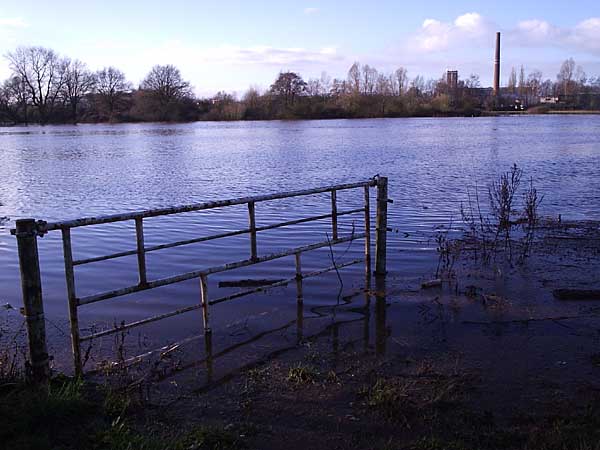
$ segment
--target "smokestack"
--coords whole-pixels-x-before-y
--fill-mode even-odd
[[[496,36],[496,48],[495,52],[494,71],[494,82],[493,87],[494,95],[497,96],[500,94],[500,58],[501,48],[500,50],[501,42],[501,33],[497,31]]]

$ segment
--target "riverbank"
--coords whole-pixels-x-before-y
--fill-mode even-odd
[[[318,449],[511,450],[536,449],[593,450],[600,438],[600,357],[596,346],[600,322],[600,299],[592,293],[600,284],[600,222],[542,221],[528,257],[520,264],[517,260],[523,249],[519,240],[512,241],[513,260],[502,250],[488,263],[482,263],[482,249],[469,237],[453,240],[451,258],[440,255],[440,266],[431,268],[430,276],[412,280],[389,278],[365,291],[342,297],[336,306],[311,308],[279,331],[281,343],[267,343],[253,337],[249,327],[231,328],[231,334],[263,350],[264,356],[258,360],[245,357],[247,347],[232,355],[234,369],[218,366],[223,351],[216,342],[212,358],[198,357],[198,345],[178,346],[141,365],[110,371],[81,383],[58,378],[47,391],[31,391],[4,383],[0,392],[3,407],[0,437],[14,448],[171,449]],[[567,289],[589,290],[591,298],[562,298],[555,293]],[[41,413],[46,419],[47,429],[36,426]],[[441,282],[429,282],[442,273]]]
[[[492,111],[480,110],[464,112],[439,112],[428,114],[400,115],[388,116],[337,116],[315,117],[295,117],[279,118],[257,119],[202,119],[191,121],[182,121],[160,122],[150,121],[146,122],[134,121],[98,122],[91,122],[81,121],[75,124],[71,123],[50,123],[43,126],[86,125],[107,125],[130,124],[180,124],[210,122],[220,123],[237,122],[264,122],[287,121],[312,121],[345,120],[388,119],[431,118],[463,118],[486,117],[518,116],[521,115],[563,115],[567,116],[572,115],[600,115],[600,110],[550,110],[533,108],[529,110],[519,111]],[[42,126],[36,123],[25,124],[19,123],[4,124],[0,123],[0,128],[25,127],[29,125],[34,126]]]

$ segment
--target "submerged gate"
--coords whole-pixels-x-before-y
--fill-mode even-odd
[[[388,200],[388,181],[386,177],[377,177],[365,181],[290,192],[241,198],[97,217],[91,217],[53,223],[32,219],[16,220],[16,228],[10,232],[17,237],[24,307],[28,332],[30,362],[34,379],[43,381],[49,376],[49,360],[47,352],[37,237],[56,231],[61,231],[70,319],[70,330],[74,368],[77,375],[83,375],[81,352],[81,343],[198,309],[202,309],[204,333],[210,334],[210,306],[276,287],[359,263],[364,262],[366,275],[371,277],[371,222],[370,189],[377,187],[375,249],[375,275],[386,275],[387,204]],[[105,300],[180,282],[198,278],[200,290],[200,300],[198,304],[87,335],[81,336],[78,317],[80,307]],[[146,253],[238,235],[249,234],[249,258],[201,270],[196,270],[165,278],[148,280],[146,268]],[[245,229],[147,247],[144,242],[144,219],[219,208],[247,204],[249,225]],[[212,274],[223,272],[295,255],[295,277],[272,284],[213,299],[209,298],[207,278]],[[136,235],[136,249],[98,257],[77,260],[73,258],[71,229],[81,227],[134,220]],[[138,284],[83,297],[77,296],[74,267],[137,254]],[[323,219],[331,219],[331,239],[267,255],[257,255],[257,236],[259,232]],[[331,213],[257,227],[255,207],[257,203],[289,198],[313,195],[330,192]],[[301,255],[305,252],[353,241],[364,238],[364,258],[341,264],[333,263],[332,267],[308,273],[302,271]],[[364,193],[364,203],[362,208],[338,212],[337,191],[362,189]],[[364,231],[343,236],[338,234],[338,218],[342,216],[364,213]]]

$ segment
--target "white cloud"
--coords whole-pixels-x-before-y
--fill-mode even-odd
[[[419,30],[410,41],[410,47],[417,51],[431,53],[445,51],[452,47],[468,41],[478,40],[493,30],[492,23],[483,18],[479,13],[471,12],[459,16],[452,22],[444,22],[434,19],[426,19]]]
[[[169,41],[151,53],[165,59],[174,58],[183,60],[189,58],[191,54],[195,60],[205,63],[212,63],[234,65],[254,65],[293,66],[298,64],[317,63],[324,64],[344,58],[338,52],[336,47],[325,47],[314,50],[302,48],[280,48],[268,46],[254,46],[246,47],[227,45],[210,48],[195,48],[187,47],[179,41]]]
[[[593,17],[595,18],[590,18],[579,23],[573,30],[568,38],[568,42],[574,45],[587,50],[597,55],[600,55],[600,17]]]
[[[480,14],[476,13],[467,13],[460,16],[455,19],[454,24],[457,29],[464,32],[474,33],[479,34],[487,29],[486,22]]]
[[[405,51],[409,53],[418,53],[422,54],[447,52],[457,48],[463,48],[488,47],[498,26],[475,11],[458,16],[452,21],[441,21],[434,18],[429,18],[424,21],[419,29],[409,37]],[[596,55],[600,54],[600,17],[593,17],[584,20],[571,27],[558,27],[545,20],[535,18],[520,21],[511,29],[506,30],[504,34],[507,43],[522,47],[549,48],[557,47],[574,52],[590,53]]]
[[[566,49],[571,51],[588,52],[594,54],[600,54],[600,18],[593,17],[584,20],[570,28],[563,28],[555,26],[546,21],[538,19],[531,19],[520,22],[515,29],[509,33],[510,41],[522,46],[533,47],[557,47]]]
[[[319,12],[319,8],[311,7],[309,7],[304,9],[304,14],[307,15],[313,15],[318,13]]]
[[[0,17],[0,27],[13,28],[24,28],[28,26],[28,25],[25,21],[25,20],[19,17],[11,18],[4,18]]]

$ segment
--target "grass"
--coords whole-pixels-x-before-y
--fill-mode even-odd
[[[59,380],[54,381],[47,387],[35,388],[22,384],[16,385],[6,392],[2,393],[0,404],[0,442],[6,443],[7,447],[15,450],[22,449],[67,449],[84,448],[90,444],[87,437],[100,427],[99,418],[99,406],[85,398],[82,392],[82,382]]]
[[[316,382],[318,378],[319,373],[315,367],[303,364],[298,364],[291,367],[288,372],[287,379],[290,382],[296,384],[312,384]]]
[[[78,380],[60,377],[51,381],[47,387],[34,387],[21,383],[0,390],[0,441],[2,448],[14,450],[217,450],[242,449],[246,447],[243,436],[253,433],[251,426],[242,429],[200,425],[182,433],[176,426],[161,430],[160,434],[153,432],[137,430],[127,412],[132,402],[127,397],[119,397],[118,393],[105,391],[97,386],[88,385]]]
[[[423,375],[416,378],[402,378],[378,379],[372,386],[362,389],[358,394],[364,398],[364,404],[371,410],[391,421],[398,422],[409,428],[421,422],[434,420],[439,414],[443,414],[448,410],[460,406],[458,399],[460,382],[451,378],[445,379],[440,377]]]

